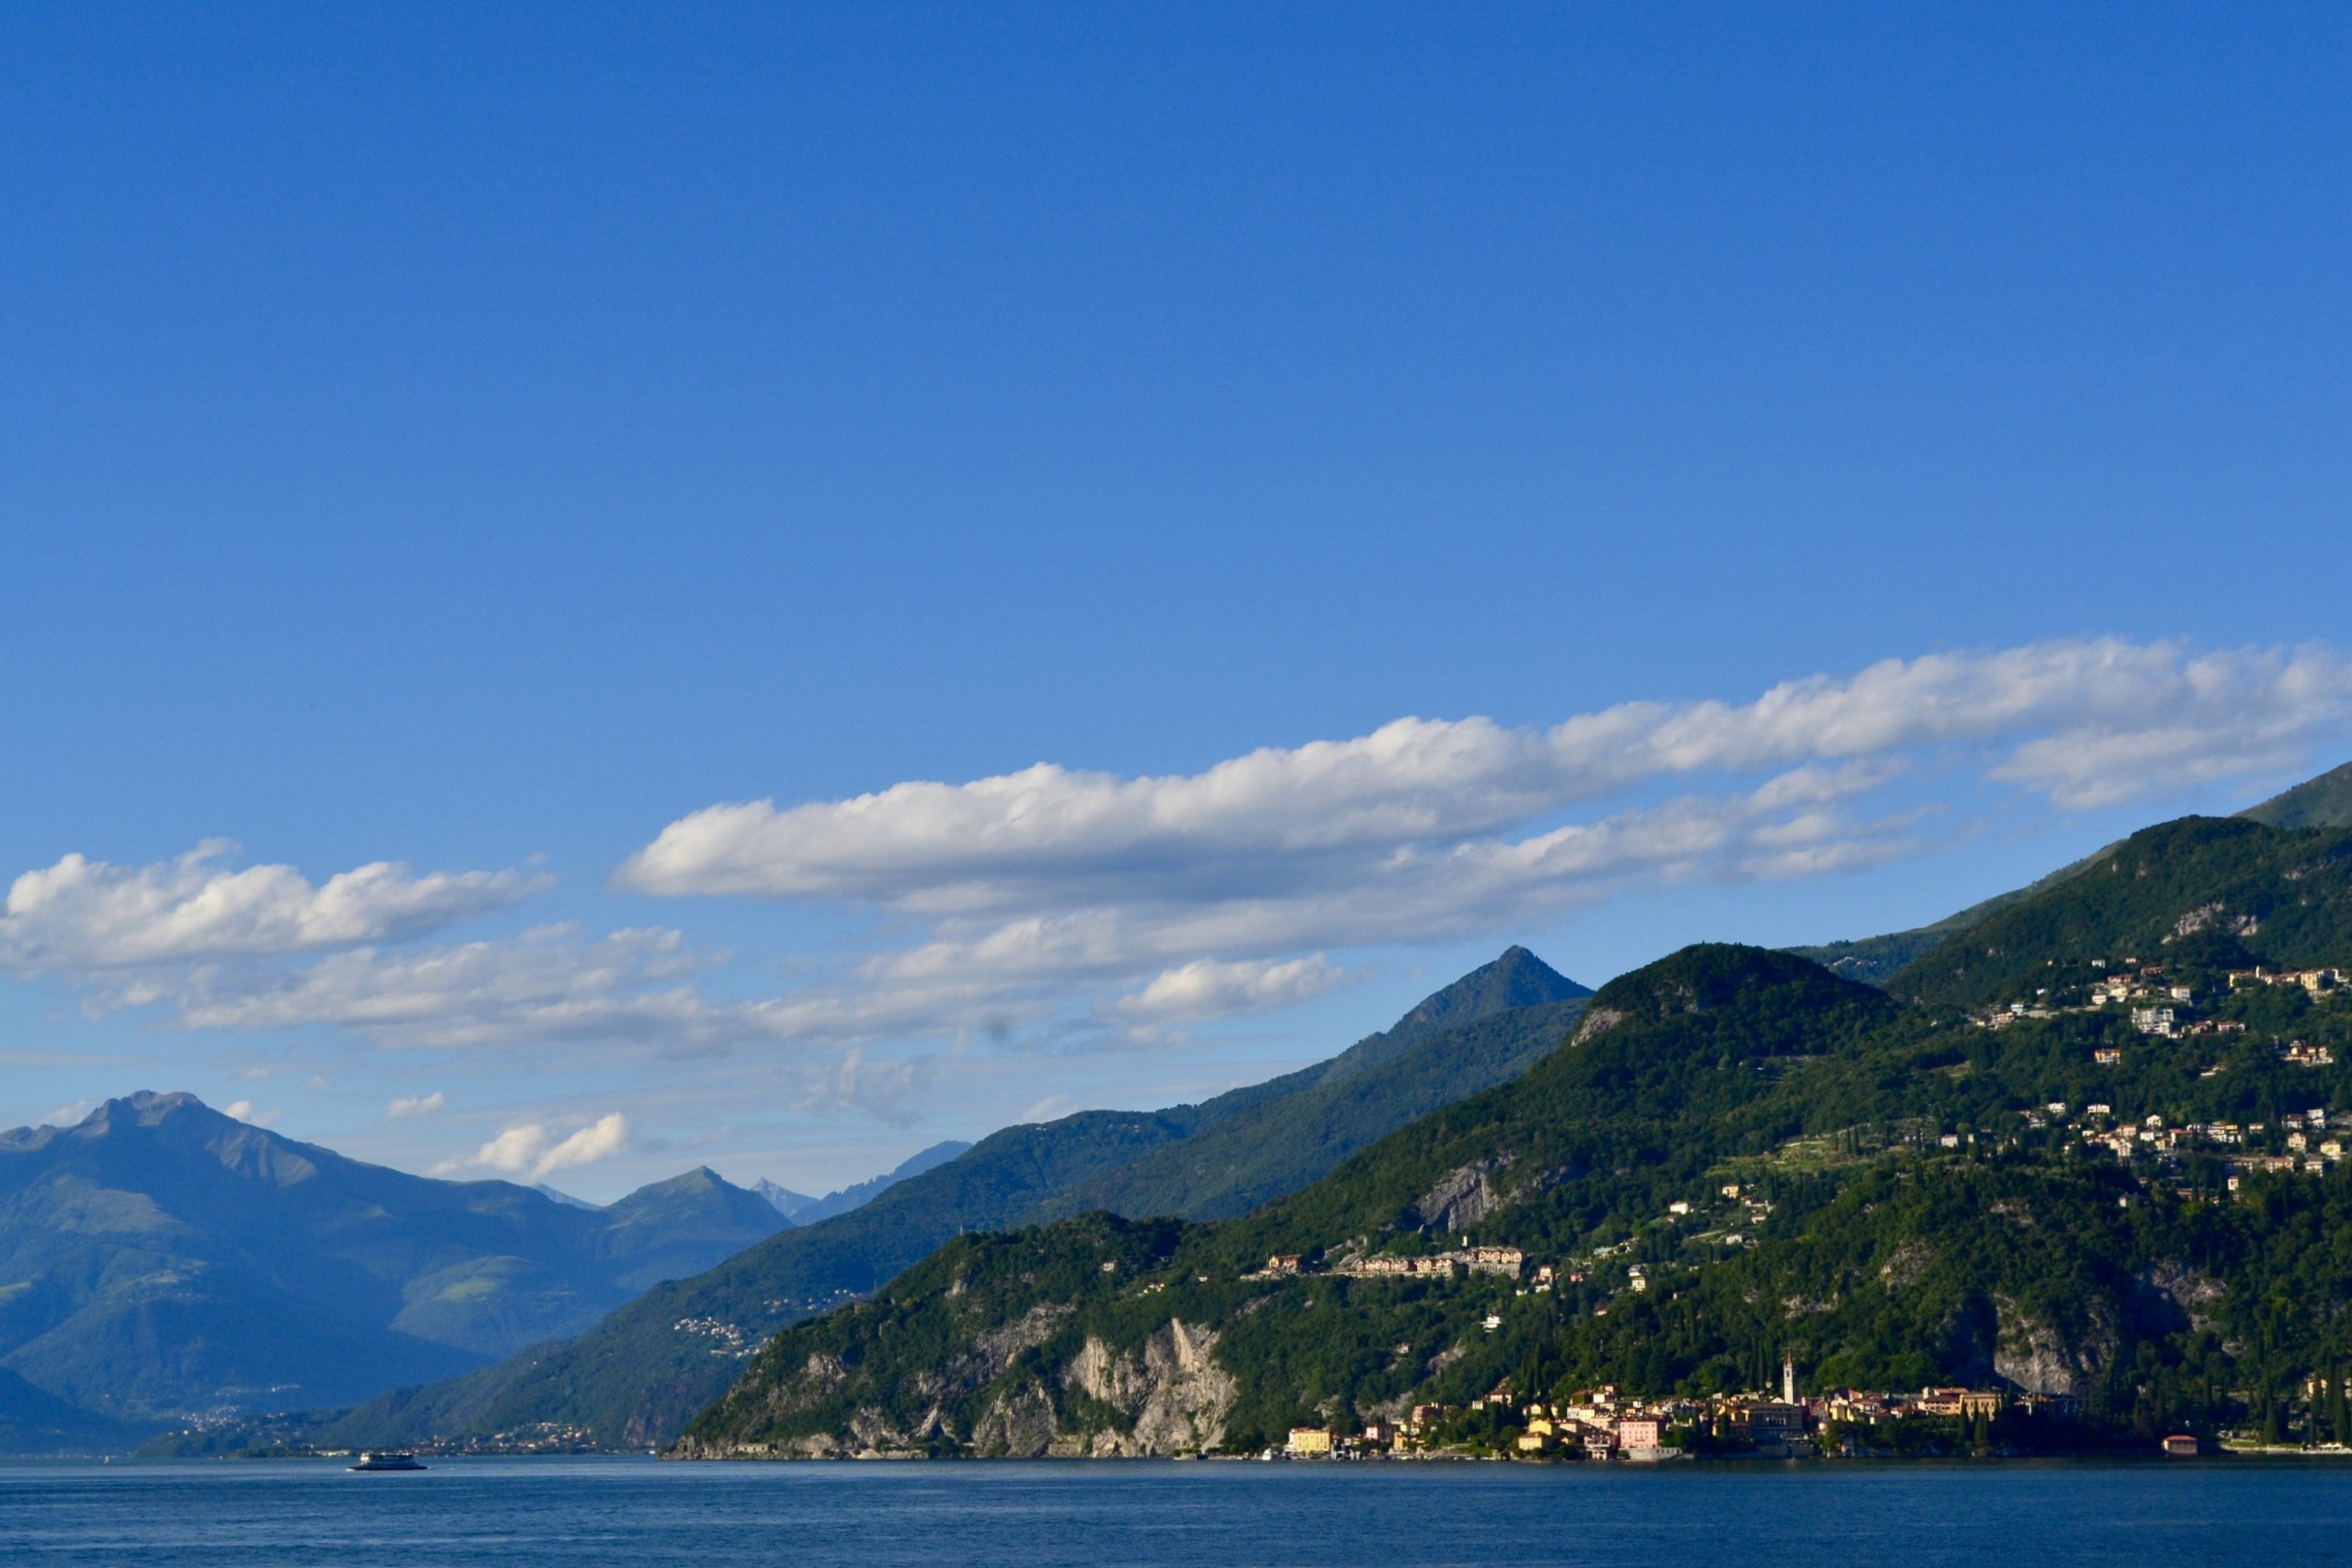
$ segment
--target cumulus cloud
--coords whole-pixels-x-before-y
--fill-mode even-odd
[[[587,934],[568,926],[464,943],[438,934],[446,925],[515,903],[542,884],[514,872],[415,873],[383,862],[312,885],[288,866],[230,869],[223,844],[142,868],[68,858],[17,879],[0,922],[0,968],[72,977],[92,1008],[157,1007],[178,1027],[250,1031],[329,1025],[393,1047],[467,1048],[596,1042],[670,1053],[780,1043],[805,1048],[784,1076],[783,1099],[897,1117],[925,1091],[935,1059],[904,1049],[922,1041],[1049,1049],[1118,1036],[1149,1041],[1205,1021],[1292,1006],[1348,983],[1347,954],[1509,934],[1635,890],[1832,874],[1901,858],[1956,831],[1978,786],[2063,810],[2103,806],[2153,791],[2286,772],[2352,720],[2352,668],[2326,647],[2214,651],[2099,639],[1883,662],[1853,675],[1786,681],[1749,702],[1632,703],[1525,730],[1484,719],[1403,718],[1357,737],[1257,750],[1191,774],[1126,778],[1047,765],[960,784],[911,781],[843,800],[719,803],[674,821],[615,871],[623,891],[812,900],[882,917],[882,935],[776,993],[728,1000],[715,974],[727,959],[664,927]],[[485,1147],[479,1168],[530,1171],[577,1139],[518,1126]],[[388,1116],[425,1114],[428,1096],[393,1102]]]
[[[849,800],[779,808],[772,800],[713,805],[674,822],[617,870],[617,884],[634,892],[858,899],[927,914],[970,914],[1114,894],[1197,900],[1351,876],[1366,862],[1405,846],[1463,841],[1663,777],[1764,771],[1953,745],[1991,748],[1997,776],[2042,791],[2061,805],[2103,804],[2164,784],[2276,769],[2352,711],[2352,670],[2326,648],[2189,653],[2176,644],[2135,644],[2112,639],[1882,662],[1846,680],[1818,676],[1780,684],[1748,705],[1631,703],[1536,730],[1511,730],[1487,719],[1399,719],[1364,737],[1256,751],[1194,774],[1125,779],[1045,765],[963,784],[910,782]]]
[[[445,1094],[439,1090],[423,1096],[394,1097],[387,1106],[387,1119],[402,1119],[430,1114],[443,1109],[446,1103]]]
[[[525,1123],[510,1126],[483,1145],[472,1158],[437,1168],[437,1175],[471,1166],[541,1180],[557,1171],[583,1166],[627,1150],[630,1131],[624,1114],[613,1112],[559,1140],[544,1123]]]
[[[1274,1010],[1305,1001],[1347,983],[1347,972],[1316,954],[1287,961],[1198,959],[1158,973],[1142,990],[1113,1002],[1111,1011],[1123,1018],[1147,1022],[1179,1022]]]
[[[883,1058],[872,1058],[863,1047],[850,1047],[827,1063],[815,1064],[803,1075],[804,1089],[795,1104],[801,1111],[857,1111],[887,1122],[906,1124],[916,1119],[914,1109],[919,1097],[934,1079],[939,1062],[935,1054]]]
[[[692,950],[674,928],[624,929],[594,939],[561,925],[535,929],[517,938],[395,949],[361,948],[293,966],[214,965],[194,970],[153,1000],[169,1002],[182,1027],[249,1031],[329,1023],[395,1046],[455,1048],[549,1042],[615,1041],[692,1049],[775,1035],[763,1004],[714,1001],[693,984],[723,956]]]
[[[394,862],[370,862],[315,886],[290,865],[272,863],[233,870],[223,863],[236,848],[228,840],[211,840],[172,861],[125,867],[69,853],[53,865],[22,873],[12,884],[0,922],[0,966],[35,973],[86,973],[206,959],[301,953],[409,937],[510,906],[547,887],[547,879],[510,871],[413,872]]]
[[[1259,750],[1194,774],[1125,778],[1047,765],[960,784],[915,781],[846,800],[781,806],[771,800],[717,804],[676,820],[616,870],[615,885],[634,892],[839,901],[914,919],[918,940],[863,958],[759,1010],[760,1022],[779,1036],[852,1041],[919,1033],[999,1034],[1084,1018],[1143,1027],[1286,1006],[1341,982],[1328,951],[1466,938],[1574,910],[1641,887],[1833,874],[1916,852],[1925,840],[1921,807],[1890,800],[1897,780],[1945,769],[2028,791],[2061,809],[2107,805],[2147,792],[2287,770],[2352,719],[2352,668],[2326,647],[2206,651],[2107,639],[1886,661],[1853,675],[1783,682],[1750,703],[1629,704],[1529,730],[1480,719],[1400,719],[1356,738]]]

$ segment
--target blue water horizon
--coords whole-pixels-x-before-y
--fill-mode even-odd
[[[2000,1460],[1699,1464],[1647,1469],[1480,1463],[1339,1465],[1193,1462],[680,1463],[635,1458],[438,1459],[423,1473],[367,1476],[317,1459],[0,1463],[0,1554],[12,1563],[65,1565],[131,1560],[204,1568],[426,1568],[463,1564],[733,1568],[739,1564],[1253,1565],[1257,1568],[1558,1564],[1612,1568],[1766,1552],[1803,1563],[1983,1564],[2031,1552],[2075,1564],[2170,1568],[2291,1541],[2298,1556],[2336,1557],[2352,1538],[2352,1465],[2320,1460]]]

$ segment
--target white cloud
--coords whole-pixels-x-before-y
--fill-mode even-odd
[[[618,885],[642,893],[848,898],[931,915],[977,914],[1113,896],[1200,900],[1352,878],[1366,862],[1409,846],[1465,841],[1662,777],[1764,771],[1953,745],[1991,748],[1998,776],[2040,790],[2063,805],[2106,803],[2164,783],[2274,770],[2352,713],[2352,671],[2329,649],[2241,650],[2191,656],[2176,644],[2135,644],[2112,639],[1882,662],[1844,681],[1822,675],[1781,684],[1749,705],[1632,703],[1538,730],[1509,730],[1487,719],[1400,719],[1359,738],[1260,750],[1194,774],[1125,779],[1048,765],[958,785],[914,781],[845,800],[778,807],[770,800],[711,806],[675,821],[617,870]]]
[[[913,1105],[933,1079],[939,1061],[935,1055],[873,1059],[862,1047],[851,1047],[828,1063],[813,1066],[803,1075],[804,1090],[797,1099],[797,1108],[805,1111],[858,1111],[883,1121],[904,1124],[914,1120]]]
[[[544,1124],[526,1123],[510,1126],[483,1145],[472,1158],[437,1168],[437,1175],[469,1166],[512,1174],[526,1174],[530,1180],[541,1180],[556,1171],[583,1166],[626,1150],[629,1143],[629,1126],[623,1113],[612,1113],[558,1141]]]
[[[77,1100],[49,1111],[40,1120],[39,1125],[65,1127],[77,1125],[87,1116],[95,1107],[95,1103],[88,1100]]]
[[[314,886],[290,865],[266,864],[234,871],[221,863],[235,848],[227,840],[211,840],[172,861],[122,867],[71,853],[49,867],[24,872],[12,884],[0,924],[0,965],[25,972],[78,974],[217,958],[303,953],[408,937],[509,906],[546,888],[548,880],[512,871],[435,872],[418,876],[396,862],[371,862]]]
[[[784,1103],[902,1117],[930,1082],[936,1057],[904,1049],[919,1042],[1075,1046],[1117,1036],[1155,1042],[1201,1021],[1291,1006],[1347,982],[1348,953],[1503,935],[1644,888],[1824,875],[1881,862],[1964,831],[1969,800],[1986,785],[2070,810],[2216,780],[2283,774],[2352,719],[2352,669],[2326,648],[2206,652],[2107,640],[1884,662],[1855,675],[1787,681],[1749,703],[1627,704],[1534,730],[1486,720],[1400,719],[1364,737],[1252,752],[1190,775],[1128,778],[1046,766],[960,784],[910,782],[846,800],[719,804],[674,821],[614,874],[627,891],[816,899],[884,916],[884,933],[780,994],[729,1000],[715,987],[726,957],[659,927],[593,935],[560,926],[473,943],[432,937],[439,926],[516,902],[543,884],[513,872],[427,873],[379,862],[313,886],[285,865],[228,870],[220,844],[154,866],[124,868],[73,857],[17,879],[0,922],[0,968],[70,978],[95,1010],[153,1006],[175,1027],[249,1031],[327,1026],[396,1047],[586,1046],[676,1053],[762,1044],[804,1047],[776,1090]],[[583,1137],[518,1125],[486,1145],[475,1166],[524,1172]],[[388,1116],[425,1114],[436,1095],[393,1101]]]
[[[2106,639],[1882,662],[1851,677],[1786,681],[1751,703],[1630,704],[1524,731],[1489,721],[1401,719],[1357,738],[1260,750],[1190,775],[1127,778],[1042,765],[959,785],[913,781],[849,800],[779,807],[773,800],[715,805],[674,821],[616,871],[616,885],[635,892],[834,900],[913,918],[919,935],[756,1010],[758,1024],[777,1036],[841,1042],[1085,1027],[1086,1019],[1145,1026],[1284,1006],[1338,981],[1328,951],[1448,940],[1503,931],[1644,887],[1832,874],[1916,852],[1925,843],[1923,807],[1888,795],[1898,779],[1952,771],[2030,791],[2063,809],[2106,805],[2143,793],[2287,770],[2352,718],[2352,669],[2326,647],[2211,652]]]
[[[361,948],[295,966],[204,965],[180,978],[172,989],[122,1000],[169,1002],[180,1026],[245,1031],[327,1024],[357,1031],[387,1045],[450,1048],[549,1042],[624,1041],[694,1050],[774,1036],[762,1004],[714,1002],[692,985],[722,956],[690,950],[675,929],[630,929],[587,939],[566,926],[550,926],[513,939],[395,949]]]
[[[402,1119],[430,1114],[443,1109],[446,1103],[445,1094],[439,1090],[423,1096],[394,1097],[387,1106],[387,1119]]]
[[[234,1119],[264,1128],[272,1127],[279,1118],[277,1112],[258,1113],[250,1100],[238,1099],[225,1108],[223,1113]]]
[[[1180,1022],[1275,1010],[1307,1000],[1346,984],[1347,972],[1316,954],[1288,961],[1198,959],[1158,973],[1141,991],[1115,1000],[1111,1010],[1124,1018],[1145,1022]]]

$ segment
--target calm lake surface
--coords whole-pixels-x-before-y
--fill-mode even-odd
[[[2352,1465],[2324,1461],[1736,1465],[1681,1465],[1653,1470],[1460,1464],[679,1464],[642,1459],[436,1460],[424,1474],[355,1475],[322,1461],[241,1461],[94,1465],[0,1463],[0,1561],[14,1564],[369,1565],[731,1565],[1242,1564],[1379,1568],[1385,1564],[1782,1566],[1997,1564],[2020,1568],[2352,1560]]]

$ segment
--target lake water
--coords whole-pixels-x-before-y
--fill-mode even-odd
[[[318,1461],[0,1465],[0,1562],[15,1565],[120,1564],[424,1568],[460,1564],[730,1568],[734,1565],[1628,1565],[1924,1568],[1954,1564],[2069,1568],[2352,1560],[2352,1466],[2326,1461],[2154,1461],[2144,1463],[1688,1464],[1652,1470],[1477,1464],[679,1464],[642,1459],[438,1460],[423,1474],[356,1475]]]

